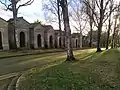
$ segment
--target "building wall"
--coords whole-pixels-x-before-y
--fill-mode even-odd
[[[21,17],[19,18],[18,19],[16,23],[16,31],[15,29],[16,37],[15,35],[16,39],[17,48],[21,48],[20,45],[20,34],[21,32],[24,33],[25,37],[25,48],[36,48],[34,49],[40,48],[39,46],[38,48],[38,37],[39,33],[41,37],[41,48],[51,48],[55,48],[55,44],[57,49],[58,48],[60,48],[60,31],[58,30],[54,30],[52,26],[48,25],[41,25],[40,23],[36,24],[35,23],[32,27],[29,25],[33,25],[31,24],[29,24],[26,20]],[[10,19],[8,22],[8,23],[1,19],[0,20],[0,30],[2,34],[2,38],[3,48],[5,50],[9,50],[9,46],[11,49],[14,48],[14,44],[13,46],[14,40],[14,36],[13,23],[13,19]],[[78,47],[82,48],[82,35],[80,35],[80,38],[78,33],[74,34],[72,34],[72,47],[76,48]],[[67,46],[66,43],[65,37],[65,33],[63,30],[61,33],[61,48],[65,48]],[[52,41],[50,39],[51,35],[52,37]],[[52,42],[52,43],[52,47],[50,43]],[[77,46],[76,43],[76,39],[77,41]]]
[[[40,33],[41,37],[41,48],[44,48],[45,47],[44,34],[45,30],[40,24],[38,25],[34,28],[34,48],[36,48],[37,50],[38,46],[38,41],[37,43],[38,39],[38,36]]]
[[[72,36],[72,47],[75,48],[82,48],[82,34],[78,33],[73,33]]]
[[[8,36],[8,23],[2,19],[0,17],[0,30],[2,38],[2,44],[3,50],[9,50]]]
[[[46,35],[47,33],[46,38],[47,36],[46,40],[48,48],[51,48],[50,45],[50,36],[52,36],[52,43],[53,41],[52,48],[56,48],[55,47],[55,35],[54,37],[55,33],[53,29],[53,28],[52,27],[51,29],[47,30],[47,31]]]
[[[29,36],[30,31],[29,33],[30,24],[25,20],[21,17],[17,19],[16,26],[16,31],[15,29],[16,37],[15,35],[16,39],[17,48],[20,48],[20,32],[24,32],[25,36],[25,48],[30,48],[30,39],[29,38],[30,34]],[[14,39],[14,30],[13,26],[14,28],[13,23],[13,19],[11,19],[7,22],[9,23],[8,28],[9,44],[9,45],[11,49],[15,47],[13,47]]]

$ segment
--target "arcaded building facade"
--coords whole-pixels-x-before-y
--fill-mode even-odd
[[[60,35],[60,31],[58,30],[54,30],[52,26],[50,25],[42,25],[39,23],[30,23],[26,21],[23,17],[19,17],[18,19],[17,17],[16,28],[15,32],[16,42],[17,48],[35,49],[46,48],[64,48],[66,47],[65,36],[65,32],[63,31],[61,31],[61,38]],[[0,18],[0,50],[6,50],[13,49],[14,47],[13,42],[14,44],[14,40],[13,19],[9,19],[8,21],[3,20],[5,19]],[[72,34],[72,47],[75,48],[81,48],[82,40],[82,35],[77,33],[75,34],[76,33]]]
[[[30,24],[24,19],[22,18],[24,17],[20,17],[17,19],[16,26],[16,31],[15,29],[16,36],[16,40],[17,48],[21,48],[24,47],[29,48],[30,47],[30,43],[28,42],[30,42],[29,35],[29,30]],[[10,19],[8,22],[8,30],[9,44],[9,45],[12,50],[13,46],[12,44],[14,41],[13,37],[14,39],[13,35],[14,36],[13,26],[14,28],[13,23],[13,19]]]

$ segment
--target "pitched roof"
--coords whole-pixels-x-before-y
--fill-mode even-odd
[[[6,20],[0,17],[0,19],[6,22],[8,22]]]
[[[31,24],[29,22],[22,17],[17,17],[17,20],[21,20],[22,19],[29,24]],[[13,20],[13,18],[11,18],[6,22],[12,22]]]

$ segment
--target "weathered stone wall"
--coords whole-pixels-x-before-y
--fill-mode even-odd
[[[41,35],[41,48],[42,48],[46,47],[43,45],[45,45],[44,38],[45,37],[44,34],[45,30],[39,23],[34,29],[34,48],[38,48],[38,41],[37,43],[38,39],[38,35]]]
[[[47,30],[47,44],[48,48],[52,48],[50,46],[50,36],[52,36],[52,44],[53,42],[52,47],[53,49],[55,46],[55,41],[54,43],[55,39],[55,38],[54,34],[55,36],[54,29],[53,28],[49,28],[51,29]]]
[[[55,43],[56,41],[55,45],[56,43],[56,48],[60,48],[65,48],[65,32],[63,30],[61,33],[61,47],[60,46],[60,31],[59,30],[55,30]]]
[[[3,50],[9,50],[8,36],[8,23],[4,20],[0,18],[0,30],[2,38],[2,44]]]
[[[18,48],[22,47],[21,46],[21,42],[20,33],[23,33],[24,35],[25,47],[27,48],[31,48],[35,49],[40,48],[65,48],[66,46],[65,33],[63,30],[61,33],[61,47],[60,44],[60,31],[58,30],[54,30],[52,26],[50,25],[42,25],[39,23],[37,23],[29,24],[26,20],[21,17],[20,16],[17,20],[16,25],[16,31],[15,29],[16,37],[16,43]],[[0,31],[2,34],[2,41],[4,49],[8,50],[10,46],[11,50],[12,49],[14,45],[13,46],[14,40],[14,36],[13,23],[13,19],[10,19],[8,22],[8,23],[1,19],[3,21],[0,21]],[[72,47],[75,48],[82,48],[82,34],[77,33],[73,33],[72,36]],[[9,40],[9,44],[8,42]]]
[[[17,20],[16,25],[16,32],[15,30],[16,36],[16,40],[17,48],[20,48],[20,32],[24,32],[25,36],[25,47],[28,48],[30,47],[30,39],[29,38],[30,34],[29,36],[30,31],[29,33],[30,24],[25,20],[21,17],[20,16]],[[11,50],[13,47],[14,38],[13,35],[14,37],[13,24],[13,19],[11,19],[7,22],[9,23],[8,28],[9,42]]]
[[[72,36],[72,47],[75,48],[82,48],[82,34],[80,33],[73,33]]]

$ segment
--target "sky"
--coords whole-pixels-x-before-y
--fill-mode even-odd
[[[20,8],[18,13],[18,17],[25,17],[23,18],[27,20],[27,21],[31,23],[32,22],[36,21],[37,19],[43,22],[45,22],[44,17],[44,15],[42,9],[42,0],[34,0],[34,1],[31,5],[23,7]],[[0,17],[6,20],[10,20],[8,19],[12,18],[12,12],[3,10],[4,8],[0,3]],[[22,1],[19,3],[24,3],[25,1],[29,1],[27,0],[20,0]]]
[[[34,1],[31,5],[23,7],[20,8],[18,13],[18,17],[22,17],[29,22],[32,23],[37,20],[42,21],[44,25],[45,24],[51,24],[49,23],[45,23],[44,14],[44,12],[42,10],[42,0],[34,0]],[[6,20],[10,20],[8,19],[12,18],[12,12],[3,10],[4,8],[0,3],[0,17]],[[52,23],[52,25],[54,29],[58,29],[58,24],[56,23]],[[25,2],[29,0],[21,0],[20,3],[20,4]],[[118,1],[120,0],[115,0]],[[73,33],[73,28],[72,31]]]

